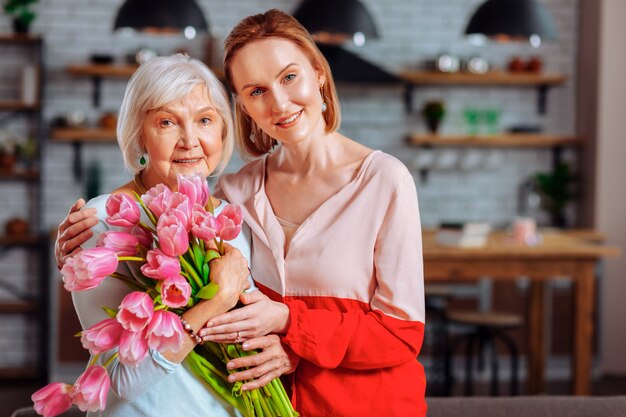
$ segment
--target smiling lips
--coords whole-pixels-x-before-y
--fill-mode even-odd
[[[301,110],[297,112],[288,117],[283,119],[276,123],[276,125],[283,128],[287,128],[292,126],[299,118],[302,113],[303,110]]]
[[[198,162],[202,159],[200,158],[195,158],[193,159],[177,159],[173,160],[174,163],[191,164],[193,164]]]

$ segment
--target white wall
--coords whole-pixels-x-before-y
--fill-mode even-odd
[[[501,68],[514,54],[526,58],[535,54],[542,55],[546,71],[561,72],[575,80],[578,10],[578,0],[541,0],[555,16],[559,38],[534,51],[530,46],[517,44],[472,46],[462,35],[467,18],[481,0],[364,0],[379,27],[383,38],[368,43],[356,52],[394,72],[412,68],[442,52],[458,54],[463,57],[479,54]],[[47,0],[37,3],[38,17],[33,30],[45,37],[47,74],[45,116],[48,121],[60,114],[77,109],[85,111],[90,121],[95,123],[102,110],[116,110],[121,100],[125,83],[119,80],[105,80],[101,108],[94,109],[91,102],[91,84],[89,79],[69,76],[64,70],[69,63],[85,62],[92,53],[111,53],[120,63],[126,54],[141,46],[151,46],[166,55],[183,46],[201,56],[203,48],[202,41],[188,42],[179,37],[157,39],[144,36],[129,39],[110,33],[114,17],[121,0]],[[482,162],[475,168],[463,171],[455,165],[464,157],[464,150],[437,150],[434,157],[453,161],[449,169],[432,171],[427,182],[421,182],[416,174],[422,219],[425,226],[433,226],[442,221],[463,220],[486,220],[498,225],[506,225],[516,214],[517,186],[532,173],[550,169],[550,153],[544,150],[482,150],[477,153]],[[425,100],[438,97],[448,103],[448,115],[442,127],[444,132],[465,132],[463,109],[468,106],[501,108],[502,112],[501,128],[520,123],[540,123],[551,133],[574,134],[575,94],[573,80],[564,86],[551,89],[548,98],[548,113],[539,116],[536,111],[536,92],[533,88],[437,87],[415,89],[414,108],[418,109]],[[415,170],[418,150],[405,145],[404,139],[410,129],[425,130],[418,114],[405,116],[402,88],[343,85],[338,87],[343,110],[342,132],[366,145],[391,152]],[[44,223],[48,228],[57,225],[71,204],[84,193],[83,184],[75,182],[72,173],[72,146],[48,142],[45,154],[45,210]],[[247,15],[275,7],[291,12],[300,0],[227,1],[221,0],[197,0],[210,22],[212,33],[221,43],[234,24]],[[91,145],[82,147],[85,165],[97,160],[104,166],[102,190],[113,189],[130,178],[123,168],[122,159],[115,145]],[[27,342],[19,343],[14,340],[25,340],[31,329],[23,323],[3,318],[0,324],[0,366],[22,357]],[[24,197],[8,199],[1,197],[0,223],[24,210]],[[6,65],[17,65],[18,57],[15,51],[0,58],[0,93],[8,90],[14,80],[3,72]],[[0,266],[7,275],[23,276],[18,261],[6,262],[0,259]],[[4,16],[0,16],[0,31],[10,31],[10,21]],[[23,193],[18,185],[14,189],[0,188],[2,193]]]
[[[626,38],[626,3],[622,0],[603,0],[601,10],[599,73],[599,90],[597,114],[598,125],[597,138],[596,218],[595,223],[598,229],[607,234],[609,244],[621,247],[623,253],[626,249],[626,204],[624,178],[626,178],[626,119],[623,114],[626,107],[626,49],[624,45]],[[626,304],[623,299],[626,294],[626,258],[623,254],[620,258],[605,260],[600,299],[601,327],[601,353],[603,370],[608,373],[619,374],[626,374],[626,328],[623,321],[626,316]]]

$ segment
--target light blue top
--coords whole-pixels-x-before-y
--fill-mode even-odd
[[[183,364],[172,363],[166,359],[156,350],[150,350],[148,356],[135,368],[121,364],[117,359],[108,367],[111,383],[105,411],[88,415],[129,417],[150,416],[195,416],[221,417],[240,415],[235,409],[213,394],[210,387],[200,380]],[[99,287],[87,291],[72,293],[75,308],[83,330],[108,317],[100,307],[117,308],[125,295],[131,291],[127,285],[116,279],[106,278]],[[109,230],[119,230],[120,228],[108,225],[104,220],[106,216],[105,205],[109,195],[99,196],[89,201],[85,207],[97,208],[99,223],[93,228],[94,236],[82,247],[87,248],[94,247],[100,233]],[[234,241],[228,242],[238,248],[246,259],[250,260],[250,246],[249,233],[245,230]],[[116,351],[111,351],[101,355],[99,361],[102,365]],[[126,267],[126,263],[121,262],[119,272],[127,275],[134,273]],[[222,202],[215,210],[215,215],[219,214],[226,203]],[[148,219],[142,209],[142,221],[149,225]]]

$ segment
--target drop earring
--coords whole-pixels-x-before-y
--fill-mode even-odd
[[[250,131],[249,140],[253,143],[257,142],[256,141],[256,137],[257,139],[256,133],[252,130]]]
[[[327,109],[327,105],[324,99],[324,97],[321,87],[320,89],[320,93],[322,101],[321,112],[324,113]]]
[[[138,162],[140,166],[144,167],[147,165],[148,161],[148,154],[146,153],[141,153],[138,159]]]

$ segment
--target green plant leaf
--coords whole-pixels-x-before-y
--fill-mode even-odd
[[[221,256],[215,249],[208,249],[205,254],[205,258],[204,261],[207,265],[211,260],[218,258],[222,257]]]
[[[110,308],[106,307],[102,307],[103,311],[112,318],[115,318],[117,314],[117,310],[115,309]]]
[[[211,299],[212,298],[216,295],[219,290],[219,286],[218,284],[214,282],[210,282],[210,283],[200,289],[196,295],[197,298],[207,299]]]

